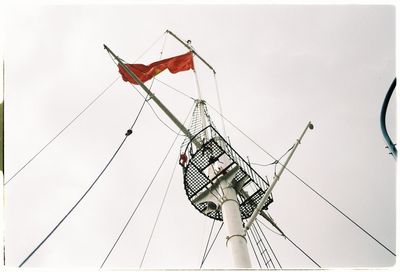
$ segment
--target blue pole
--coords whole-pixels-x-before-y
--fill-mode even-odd
[[[395,159],[397,159],[397,151],[396,147],[393,143],[387,131],[386,126],[386,114],[389,101],[394,90],[396,86],[396,79],[395,77],[386,95],[382,106],[380,118],[380,123],[382,132],[385,140],[387,144],[388,149]]]

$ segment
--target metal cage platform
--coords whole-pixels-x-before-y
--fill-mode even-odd
[[[250,217],[260,201],[265,192],[269,188],[269,183],[262,178],[230,145],[211,125],[201,130],[189,140],[184,152],[181,156],[185,158],[181,163],[184,174],[184,187],[187,195],[190,201],[198,211],[211,218],[218,220],[223,220],[222,213],[219,204],[222,196],[218,187],[217,180],[224,175],[233,169],[237,169],[231,185],[236,189],[241,216],[242,220]],[[272,194],[262,209],[266,210],[273,201]],[[205,200],[204,195],[209,195],[208,200]]]

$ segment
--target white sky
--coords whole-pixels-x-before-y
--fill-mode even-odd
[[[5,15],[5,180],[9,178],[113,80],[118,76],[117,69],[103,48],[103,42],[128,62],[135,60],[168,28],[185,40],[190,39],[199,53],[216,68],[224,114],[264,148],[279,158],[292,144],[310,119],[316,128],[306,136],[288,167],[392,250],[396,252],[395,161],[387,153],[379,125],[379,116],[383,99],[395,75],[395,6],[271,6],[216,6],[163,6],[159,5],[143,6],[8,6]],[[129,85],[119,80],[109,91],[23,171],[5,187],[5,217],[6,265],[16,266],[31,252],[80,197],[101,171],[123,138],[143,100]],[[38,267],[99,267],[161,161],[174,137],[146,106],[128,141],[104,175],[78,207],[26,265]],[[393,265],[395,260],[390,254],[286,172],[276,187],[269,212],[286,233],[323,267],[376,267]],[[177,170],[143,268],[198,268],[212,221],[197,212],[188,201],[184,192],[182,174]],[[138,268],[171,172],[179,154],[181,136],[150,192],[106,264],[105,268]],[[313,264],[287,241],[266,230],[266,234],[284,268],[315,268]],[[156,82],[152,90],[183,121],[192,104],[190,100]],[[226,122],[227,132],[234,148],[254,162],[267,163],[272,160]],[[225,234],[221,233],[203,268],[227,268],[231,262],[225,243]],[[191,71],[174,75],[164,72],[159,78],[191,96],[197,96]],[[212,73],[196,60],[204,99],[216,107],[217,103]],[[170,57],[187,51],[169,35],[163,57]],[[147,63],[158,60],[162,45],[162,39],[138,62]],[[392,99],[388,112],[388,128],[391,135],[395,133],[395,106]],[[273,169],[259,167],[260,174],[272,177]],[[220,127],[220,117],[209,109],[214,122]]]

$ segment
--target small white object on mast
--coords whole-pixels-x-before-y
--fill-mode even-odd
[[[273,180],[270,186],[265,193],[263,197],[260,201],[253,213],[249,219],[245,227],[245,231],[246,230],[250,229],[251,226],[258,215],[262,210],[262,209],[266,202],[274,187],[280,178],[281,175],[286,168],[287,165],[301,141],[307,130],[307,129],[311,129],[312,130],[314,128],[313,123],[309,122],[299,138],[296,142],[288,156],[288,157],[283,165],[277,175],[275,175]]]

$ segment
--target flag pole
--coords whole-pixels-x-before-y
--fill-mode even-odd
[[[106,49],[117,61],[123,68],[141,87],[148,95],[160,108],[172,121],[190,140],[193,136],[188,130],[172,113],[150,90],[121,60],[118,56],[116,56],[112,50],[104,44],[104,49]],[[194,142],[197,148],[201,146],[194,138]]]

